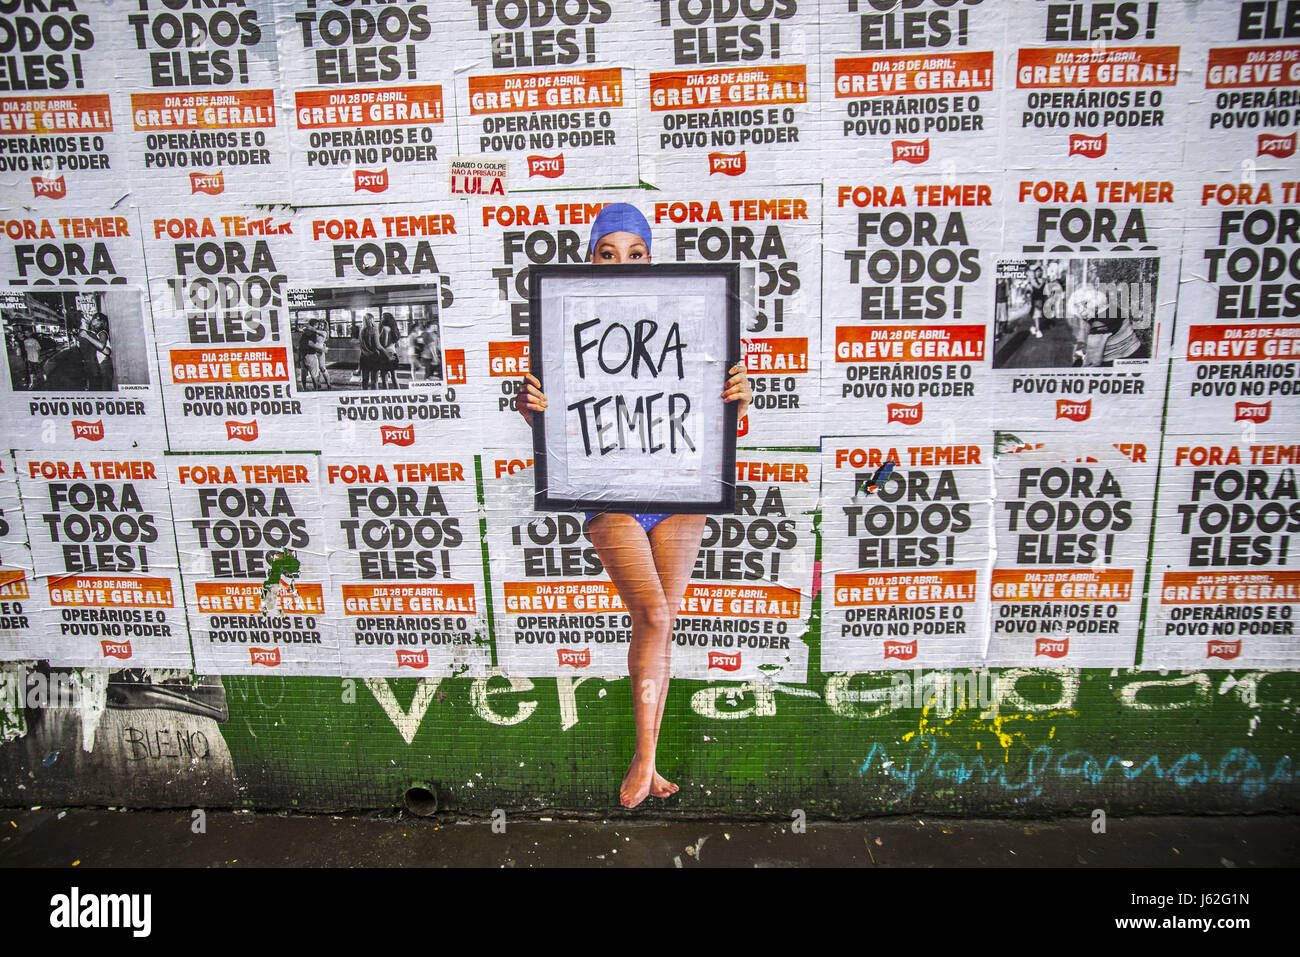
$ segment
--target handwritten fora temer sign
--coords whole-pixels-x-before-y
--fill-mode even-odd
[[[568,303],[566,324],[571,339],[566,345],[566,375],[572,391],[566,406],[566,432],[570,437],[569,452],[589,459],[630,452],[642,456],[664,455],[694,465],[698,431],[690,395],[685,354],[689,344],[682,332],[688,316],[659,314],[660,300],[645,297],[608,297],[604,300],[584,300]]]
[[[530,310],[536,336],[531,353],[549,403],[542,424],[545,439],[540,449],[539,508],[558,507],[562,500],[586,509],[652,511],[648,508],[624,508],[629,503],[655,504],[676,512],[679,505],[699,510],[731,500],[723,487],[730,475],[723,467],[734,458],[734,418],[720,398],[730,357],[739,355],[735,276],[696,263],[661,266],[538,267],[537,310]]]

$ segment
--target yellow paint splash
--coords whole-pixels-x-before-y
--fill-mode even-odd
[[[1038,745],[1030,737],[1037,738],[1035,722],[1051,720],[1047,735],[1049,740],[1054,738],[1056,727],[1054,722],[1064,716],[1079,717],[1079,710],[1056,710],[1039,714],[996,715],[985,719],[977,706],[957,706],[947,718],[931,719],[932,704],[923,705],[917,728],[900,736],[903,743],[926,738],[933,740],[941,739],[966,743],[973,739],[977,750],[982,750],[981,736],[991,735],[997,739],[998,745],[1004,752],[1003,761],[1009,763],[1011,749],[1019,744],[1031,750]]]

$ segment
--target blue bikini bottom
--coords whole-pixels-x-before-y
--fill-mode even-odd
[[[630,514],[641,526],[647,534],[658,524],[670,516],[667,514]],[[584,513],[588,523],[600,514],[609,514],[607,513]]]

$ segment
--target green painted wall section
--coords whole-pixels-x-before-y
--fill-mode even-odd
[[[1109,811],[1188,812],[1300,809],[1292,756],[1300,698],[1300,673],[995,671],[990,682],[1001,698],[997,712],[936,702],[920,708],[894,672],[827,677],[807,685],[770,688],[678,681],[671,688],[661,736],[658,769],[682,788],[675,798],[645,805],[667,811],[787,816],[795,808],[822,815],[845,816],[903,812],[1036,814],[1105,808]],[[434,784],[443,807],[471,811],[561,808],[599,813],[617,808],[617,790],[632,750],[630,682],[587,679],[575,688],[566,679],[387,680],[388,704],[412,736],[409,745],[366,681],[260,678],[224,678],[231,712],[223,730],[238,776],[240,802],[307,809],[394,806],[412,784]]]

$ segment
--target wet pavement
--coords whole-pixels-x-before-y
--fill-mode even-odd
[[[572,820],[561,815],[478,818],[450,815],[422,818],[401,814],[304,814],[174,810],[67,809],[43,808],[0,809],[0,867],[437,867],[792,867],[815,866],[908,867],[1215,867],[1296,866],[1300,861],[1300,816],[1147,817],[1107,818],[1103,834],[1090,817],[1035,821],[892,817],[850,822],[807,822],[801,832],[796,821],[748,822],[665,819]]]

